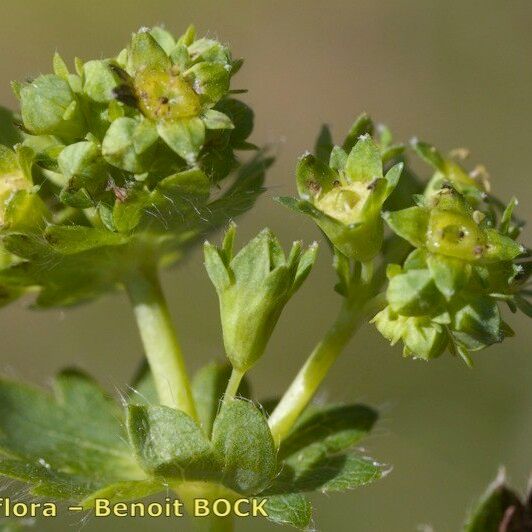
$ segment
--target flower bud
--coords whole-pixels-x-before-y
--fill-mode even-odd
[[[267,229],[261,232],[233,257],[233,243],[235,235],[235,226],[231,225],[227,231],[222,246],[219,248],[207,242],[204,247],[206,270],[218,293],[225,350],[234,368],[242,372],[247,371],[262,355],[279,317],[290,297],[295,293],[309,273],[315,261],[317,250],[316,243],[303,250],[300,242],[294,243],[288,257],[284,253],[277,238]]]
[[[346,256],[361,261],[369,261],[379,253],[383,239],[383,227],[381,217],[381,210],[384,202],[396,186],[403,167],[402,163],[395,165],[383,176],[383,164],[380,150],[369,135],[362,135],[345,158],[340,156],[342,149],[337,147],[331,151],[331,165],[329,166],[310,154],[304,155],[300,160],[296,171],[298,190],[301,199],[280,198],[281,203],[312,217],[323,231],[336,249]]]

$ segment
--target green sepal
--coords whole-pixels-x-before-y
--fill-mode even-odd
[[[167,55],[169,55],[176,45],[176,41],[170,32],[159,26],[155,26],[149,30],[150,35],[154,38],[158,45],[164,50]]]
[[[102,143],[102,154],[105,160],[113,166],[126,171],[139,174],[147,171],[152,160],[155,154],[155,143],[157,139],[157,134],[155,128],[145,120],[140,122],[132,118],[126,117],[121,117],[112,122],[107,131]]]
[[[140,464],[149,473],[167,478],[176,478],[180,480],[204,480],[216,478],[220,469],[220,464],[210,442],[202,431],[191,418],[183,412],[164,406],[129,405],[127,413],[127,426],[130,440]]]
[[[439,357],[444,351],[448,344],[448,337],[444,328],[441,324],[434,321],[429,317],[424,316],[418,317],[412,317],[402,316],[396,313],[388,305],[374,317],[372,321],[376,326],[379,332],[393,345],[402,339],[404,345],[403,356],[423,359],[428,360]]]
[[[108,103],[114,101],[115,96],[114,91],[123,81],[113,70],[109,61],[101,60],[91,60],[83,64],[83,92],[92,100],[99,103]]]
[[[453,302],[454,308],[452,314],[453,326],[452,324],[453,335],[457,340],[469,350],[475,351],[503,340],[503,335],[501,327],[501,318],[499,309],[496,301],[490,297],[482,296],[477,296]]]
[[[324,124],[321,128],[315,144],[314,150],[314,154],[316,158],[326,163],[329,161],[334,144],[329,126]]]
[[[181,157],[190,163],[194,163],[205,140],[205,124],[199,117],[185,118],[173,121],[161,122],[157,124],[157,130],[160,136],[171,149]]]
[[[230,76],[228,71],[224,65],[210,62],[201,62],[196,64],[186,71],[185,75],[201,98],[207,105],[214,105],[226,95],[229,89],[230,80]]]
[[[206,129],[215,130],[234,129],[235,127],[230,118],[225,114],[219,111],[213,109],[209,109],[203,114],[202,119]]]
[[[21,131],[15,126],[15,122],[13,112],[2,106],[0,106],[0,145],[13,146],[22,141]]]
[[[223,459],[223,466],[222,483],[228,487],[240,493],[247,494],[259,493],[270,484],[276,472],[276,448],[265,417],[260,410],[249,401],[237,399],[233,399],[222,407],[213,425],[212,441],[216,450]]]
[[[31,83],[22,87],[20,91],[21,113],[24,125],[32,134],[51,134],[69,140],[79,139],[84,136],[86,125],[79,106],[67,81],[56,75],[51,74],[40,76]]]
[[[449,300],[457,293],[466,287],[470,278],[472,268],[470,264],[454,257],[449,257],[441,255],[437,255],[429,253],[427,256],[427,265],[434,281],[439,291]]]
[[[391,229],[399,236],[410,242],[413,246],[420,247],[425,245],[426,236],[428,228],[429,218],[429,212],[426,208],[416,206],[393,212],[387,212],[383,213],[383,217]]]
[[[369,182],[383,177],[382,161],[380,151],[371,136],[367,134],[360,137],[358,141],[354,146],[348,156],[345,170],[347,178],[352,182],[356,181]]]
[[[305,154],[298,162],[296,170],[296,178],[299,195],[304,199],[309,199],[319,194],[327,193],[335,186],[340,184],[339,179],[339,175],[324,162],[310,154]]]
[[[13,232],[19,231],[33,233],[37,232],[45,227],[50,220],[50,213],[48,208],[38,194],[35,188],[31,190],[20,190],[15,192],[9,199],[6,204],[3,219],[3,230]]]
[[[441,302],[441,297],[439,293],[430,271],[426,270],[409,270],[402,274],[397,275],[390,279],[386,294],[390,306],[393,311],[405,316],[420,316],[432,312]]]
[[[417,153],[423,160],[429,164],[436,170],[441,172],[445,172],[445,161],[442,155],[438,151],[435,147],[425,142],[420,141],[414,138],[411,143]]]
[[[345,152],[349,153],[358,141],[361,136],[366,135],[372,135],[374,128],[373,123],[371,119],[366,113],[362,113],[356,120],[350,129],[345,139],[342,147]]]
[[[128,50],[128,72],[132,75],[136,73],[147,69],[156,70],[165,70],[171,67],[171,62],[168,56],[155,39],[148,31],[141,31],[133,35]]]

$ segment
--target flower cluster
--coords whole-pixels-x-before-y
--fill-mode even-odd
[[[460,168],[451,166],[445,161],[429,183],[424,195],[415,196],[418,205],[397,211],[384,213],[384,218],[395,234],[406,240],[415,248],[409,255],[402,266],[394,264],[388,266],[389,283],[386,293],[387,307],[375,316],[374,321],[379,331],[393,343],[401,339],[404,345],[404,355],[430,359],[441,355],[447,347],[452,353],[461,355],[469,363],[469,353],[501,341],[513,332],[502,319],[497,300],[506,300],[513,307],[524,302],[519,293],[528,275],[525,265],[514,261],[527,250],[514,240],[518,233],[512,223],[512,212],[516,202],[512,201],[503,214],[499,226],[495,226],[493,213],[476,210],[483,198],[475,194],[474,180]],[[440,161],[444,161],[434,149],[427,148],[427,144],[417,143],[417,150],[423,150]],[[447,180],[443,178],[444,168],[454,168]]]
[[[76,59],[73,73],[57,53],[53,61],[54,74],[44,74],[29,82],[12,84],[20,103],[21,141],[13,147],[3,146],[0,151],[0,229],[7,261],[0,270],[0,284],[11,294],[13,287],[40,287],[39,305],[61,305],[73,303],[113,288],[125,279],[129,268],[149,256],[155,264],[174,262],[185,248],[211,229],[226,224],[228,220],[249,208],[261,190],[265,169],[270,161],[259,155],[246,165],[240,165],[234,150],[256,149],[247,140],[253,126],[253,113],[247,105],[231,97],[230,80],[241,65],[219,41],[196,37],[193,26],[177,39],[160,27],[133,33],[130,44],[115,57],[86,61]],[[236,169],[234,184],[220,191],[219,183]],[[83,265],[84,279],[73,279],[76,260]],[[44,263],[53,265],[51,274],[43,278],[39,275]]]

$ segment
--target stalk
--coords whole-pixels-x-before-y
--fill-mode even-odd
[[[148,362],[150,367],[161,404],[181,410],[193,418],[197,418],[195,406],[182,352],[172,324],[167,304],[161,289],[157,272],[155,267],[145,267],[137,272],[126,284],[127,291],[134,310],[136,320]]]
[[[194,516],[194,501],[198,498],[207,499],[212,511],[212,503],[216,500],[221,498],[226,499],[231,501],[236,500],[239,496],[221,485],[207,482],[188,482],[177,486],[174,489],[183,503],[190,517],[194,530],[198,532],[233,532],[234,528],[234,517],[230,514],[224,517],[218,516],[212,514],[207,516]]]
[[[352,296],[345,299],[343,303],[337,318],[324,337],[312,352],[275,409],[269,419],[270,430],[277,445],[287,436],[297,419],[310,402],[332,366],[349,341],[358,329],[365,321],[368,315],[373,315],[384,305],[385,299],[383,294],[372,296],[378,292],[381,282],[375,279],[373,263],[369,262],[361,264],[361,284],[354,300]]]
[[[245,373],[233,368],[227,386],[224,396],[224,403],[234,398],[236,395],[242,379]]]
[[[312,399],[331,367],[355,332],[362,323],[362,313],[358,310],[353,309],[345,302],[337,318],[322,340],[315,348],[295,378],[270,417],[269,424],[274,440],[278,445],[285,438],[300,415]]]

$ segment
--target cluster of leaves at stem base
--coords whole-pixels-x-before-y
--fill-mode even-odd
[[[384,467],[353,448],[371,429],[377,418],[376,411],[362,405],[310,407],[278,451],[275,446],[263,410],[249,399],[240,397],[220,405],[229,370],[229,366],[213,363],[199,370],[193,382],[193,389],[198,408],[198,423],[180,411],[152,403],[155,393],[150,374],[146,371],[134,384],[126,407],[121,407],[109,398],[96,383],[80,372],[70,370],[60,374],[55,381],[53,393],[5,380],[0,380],[0,474],[28,483],[32,494],[77,502],[87,509],[91,508],[95,498],[104,497],[116,502],[139,499],[160,492],[186,490],[188,483],[217,486],[217,492],[229,499],[248,497],[267,500],[265,508],[271,521],[304,529],[311,527],[312,507],[305,494],[313,491],[330,492],[356,488],[374,482],[385,473]],[[240,388],[242,393],[250,394],[249,386],[245,381]]]
[[[262,190],[265,170],[272,161],[259,152],[244,165],[237,159],[237,150],[256,150],[247,140],[254,126],[252,109],[232,96],[230,81],[242,62],[233,60],[227,47],[212,39],[196,38],[192,27],[177,39],[164,29],[157,27],[134,33],[128,46],[112,58],[83,61],[77,58],[72,71],[57,53],[53,61],[54,73],[42,75],[30,81],[12,84],[20,103],[19,132],[3,127],[0,150],[0,234],[2,241],[0,260],[0,300],[5,304],[29,289],[39,289],[38,306],[68,305],[94,297],[121,284],[146,256],[161,266],[173,263],[192,245],[210,231],[250,208]]]

